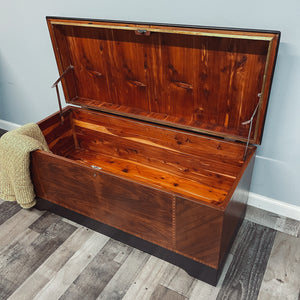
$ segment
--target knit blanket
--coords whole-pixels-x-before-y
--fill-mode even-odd
[[[36,204],[34,189],[31,181],[30,170],[30,152],[39,149],[50,152],[45,139],[38,125],[34,123],[29,123],[19,128],[6,133],[0,138],[0,198],[7,201],[16,201],[24,208],[30,208]]]

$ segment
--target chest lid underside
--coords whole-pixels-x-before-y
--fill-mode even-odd
[[[280,32],[219,29],[147,24],[139,24],[89,20],[67,19],[48,17],[47,21],[60,75],[65,74],[62,81],[66,102],[93,109],[208,134],[243,141],[247,141],[250,125],[248,121],[255,111],[250,136],[250,142],[260,144],[279,40]]]

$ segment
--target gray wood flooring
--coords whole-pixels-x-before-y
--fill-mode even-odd
[[[174,300],[247,299],[251,300],[288,299],[298,299],[300,284],[300,255],[299,222],[249,207],[246,216],[229,255],[217,287],[213,287],[190,276],[180,268],[72,222],[48,212],[42,212],[35,210],[23,210],[15,203],[0,201],[0,299],[40,299],[44,300],[67,299],[127,299]]]

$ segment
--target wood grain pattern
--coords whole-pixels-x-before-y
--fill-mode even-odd
[[[68,208],[117,228],[162,245],[169,246],[172,240],[172,196],[165,192],[153,189],[125,180],[121,180],[117,177],[111,175],[79,164],[70,160],[60,158],[40,151],[35,151],[32,156],[32,167],[33,181],[35,182],[36,194],[40,197]]]
[[[220,263],[222,263],[224,258],[230,249],[241,223],[243,221],[246,210],[248,197],[254,164],[255,157],[253,156],[247,168],[243,174],[237,186],[234,190],[234,192],[228,204],[224,213],[224,218],[222,232],[222,238],[220,252]]]
[[[3,231],[0,231],[0,248],[4,248],[8,246],[18,235],[23,233],[28,227],[29,226],[41,216],[44,213],[37,210],[31,211],[26,210],[22,210],[18,211],[14,218],[11,218],[2,224]]]
[[[215,287],[208,284],[206,282],[195,279],[192,285],[190,290],[188,292],[189,297],[187,298],[190,300],[201,300],[212,299],[216,299],[222,285],[225,277],[228,271],[228,269],[231,264],[233,259],[233,255],[229,254],[224,265],[223,269],[217,284]]]
[[[96,152],[100,154],[114,156],[118,158],[148,166],[181,176],[184,174],[185,178],[198,181],[209,186],[217,186],[222,187],[224,184],[224,190],[231,186],[235,176],[239,169],[238,162],[232,163],[224,159],[219,161],[215,161],[214,167],[208,156],[187,154],[187,153],[163,147],[154,143],[150,144],[150,142],[146,143],[146,137],[134,140],[130,140],[126,138],[112,136],[109,134],[103,134],[93,130],[89,130],[80,128],[76,132],[79,142],[80,148]],[[219,178],[215,173],[219,171]]]
[[[270,212],[251,206],[248,206],[247,209],[246,213],[245,218],[250,221],[276,230],[296,237],[300,237],[300,222],[296,220],[292,219]]]
[[[20,285],[8,299],[13,300],[32,300],[39,292],[64,265],[80,248],[93,234],[93,231],[87,229],[83,227],[76,229],[70,237],[66,239],[66,241],[57,248],[57,250],[53,253]],[[47,227],[42,224],[49,225],[50,220],[54,221],[54,218],[48,219],[40,218],[40,223],[41,227]]]
[[[168,32],[164,26],[156,26],[154,31],[152,25],[149,34],[144,35],[128,29],[128,25],[119,23],[102,26],[103,22],[93,22],[93,26],[86,26],[86,21],[73,23],[68,20],[55,20],[48,17],[48,24],[59,68],[61,73],[71,64],[74,68],[63,82],[65,94],[68,102],[102,110],[190,129],[243,140],[247,138],[249,125],[242,125],[242,122],[249,120],[259,100],[258,94],[262,93],[262,104],[259,109],[259,123],[254,118],[254,129],[251,135],[251,142],[260,143],[265,112],[272,76],[279,36],[278,32],[269,33],[251,32],[253,38],[249,39],[249,33],[244,31],[237,32],[238,39],[233,35],[222,34],[222,30],[216,31],[207,29],[197,29],[198,34],[191,35],[191,28],[182,28],[180,33],[176,30]]]
[[[20,210],[21,210],[21,207],[15,203],[14,204],[16,205],[12,205],[12,203],[1,200],[0,207],[1,212],[0,217],[0,225],[10,218],[11,217]]]
[[[75,125],[73,134],[77,141],[77,149],[73,148],[64,156],[88,165],[95,165],[102,168],[108,172],[150,185],[165,189],[185,196],[189,194],[192,197],[216,205],[221,205],[231,189],[233,183],[244,165],[242,158],[244,151],[244,146],[239,144],[210,138],[206,138],[192,134],[174,131],[144,123],[125,120],[121,118],[92,112],[82,109],[72,109],[73,118],[71,122]],[[250,147],[249,155],[253,154],[256,148]],[[49,131],[44,125],[44,131]]]
[[[150,255],[136,249],[132,249],[132,251],[122,265],[115,274],[100,294],[96,300],[104,300],[108,299],[113,300],[123,299],[123,297],[132,284],[139,273],[149,259]]]
[[[135,280],[133,285],[130,286],[130,287],[122,299],[124,300],[141,299],[149,299],[154,291],[161,277],[165,271],[167,267],[168,263],[155,257],[151,256]]]
[[[59,222],[62,218],[55,214],[48,212],[46,212],[41,216],[34,222],[29,226],[30,229],[36,232],[41,233],[43,232],[53,223]]]
[[[227,254],[244,215],[256,146],[250,146],[244,160],[245,144],[219,138],[224,137],[244,142],[248,135],[249,124],[241,124],[249,119],[257,106],[259,111],[254,117],[253,129],[250,133],[250,141],[260,143],[263,125],[279,39],[279,32],[258,32],[254,31],[180,27],[144,24],[148,29],[141,31],[134,24],[48,18],[48,25],[59,69],[61,75],[71,64],[72,68],[62,81],[67,102],[81,105],[89,109],[69,108],[63,110],[64,123],[60,120],[58,112],[39,123],[53,154],[38,151],[32,152],[31,171],[37,196],[95,220],[124,231],[168,250],[171,257],[179,256],[194,263],[193,275],[197,265],[205,264],[197,276],[202,279],[206,271],[210,276],[209,282],[216,283]],[[150,297],[155,288],[152,282],[151,289],[146,292],[138,288],[129,288],[126,297]],[[58,292],[65,297],[77,294],[75,288]],[[38,232],[45,230],[37,223],[31,227]],[[113,271],[108,277],[116,271],[121,255],[113,264]],[[56,287],[57,278],[45,294]],[[78,285],[84,285],[84,277],[78,278]],[[200,135],[189,131],[200,132],[217,136]]]
[[[150,300],[163,300],[161,299],[168,300],[186,300],[187,298],[174,291],[163,286],[162,285],[158,285],[152,294]]]
[[[125,251],[127,256],[132,250],[131,248],[114,240],[110,239],[84,270],[80,274],[72,283],[62,296],[60,298],[61,300],[76,299],[80,300],[83,299],[96,299],[108,283],[121,265],[113,260],[120,251]]]
[[[80,248],[63,266],[51,279],[39,292],[33,299],[37,300],[40,299],[47,299],[60,298],[70,285],[78,276],[82,271],[102,248],[107,242],[109,238],[105,236],[98,233],[94,233]]]
[[[98,131],[101,128],[106,129],[105,133],[109,132],[120,137],[138,138],[142,138],[146,136],[148,141],[156,144],[165,147],[190,154],[198,155],[210,153],[212,159],[218,158],[223,159],[231,159],[232,162],[242,160],[243,156],[244,145],[206,136],[166,127],[153,124],[116,116],[110,114],[97,112],[86,109],[72,109],[74,120],[91,124],[90,126]]]
[[[71,150],[75,148],[75,145],[73,137],[72,124],[72,111],[68,107],[64,109],[62,115],[64,119],[63,125],[60,119],[60,115],[56,113],[39,122],[38,124],[44,135],[50,149],[52,151],[60,155],[64,155]]]
[[[178,267],[170,264],[167,268],[161,279],[159,285],[160,285],[178,293],[178,294],[183,296],[187,298],[189,297],[190,290],[192,285],[193,285],[194,279],[192,276],[188,275],[185,271]]]
[[[300,239],[280,232],[277,232],[266,270],[259,293],[258,298],[259,300],[272,299],[293,299],[297,300],[300,292],[300,285],[299,281],[300,275]]]
[[[73,147],[63,157],[47,153],[40,151],[32,152],[32,175],[38,196],[97,220],[169,249],[212,267],[218,273],[239,224],[232,219],[241,219],[243,212],[239,198],[241,192],[236,193],[231,202],[229,197],[234,191],[247,167],[251,171],[253,166],[249,162],[255,151],[255,147],[250,147],[246,162],[241,161],[245,146],[235,143],[196,135],[191,133],[168,129],[161,126],[126,119],[110,115],[70,107],[63,112],[70,118],[66,124],[67,130],[56,124],[59,120],[58,115],[54,115],[46,119],[46,124],[41,124],[44,134],[48,135],[50,145],[52,141],[49,134],[54,127],[63,132],[66,131],[73,142]],[[247,187],[241,187],[237,190],[247,190]],[[52,135],[52,139],[57,140],[56,135]],[[224,211],[227,219],[223,221]],[[102,168],[98,170],[90,166]]]
[[[138,182],[164,190],[168,192],[174,192],[183,195],[183,196],[195,198],[199,200],[217,205],[222,203],[226,197],[226,191],[222,190],[222,189],[204,185],[195,180],[187,179],[181,175],[163,171],[152,166],[148,167],[141,163],[125,159],[121,159],[110,155],[105,155],[97,152],[86,150],[79,150],[69,153],[67,157],[77,162],[83,163],[88,166],[96,166],[100,168],[105,172],[106,172]]]
[[[260,286],[267,264],[268,260],[273,244],[276,232],[274,230],[249,222],[245,219],[235,240],[240,242],[235,246],[234,257],[217,298],[218,299],[247,299],[252,300],[257,298],[259,292]]]
[[[209,207],[196,205],[198,204],[179,197],[176,197],[176,249],[181,252],[186,254],[193,258],[210,266],[218,270],[219,263],[220,243],[221,243],[222,233],[223,213]]]
[[[298,251],[299,238],[280,233],[276,235],[270,257],[262,284],[256,281],[250,276],[243,277],[243,290],[245,295],[248,291],[260,288],[259,299],[298,299],[297,289],[298,283]],[[52,249],[53,251],[43,263],[37,268],[31,266],[37,264],[34,259],[22,266],[18,271],[29,268],[30,272],[27,280],[14,287],[14,293],[7,299],[11,300],[22,299],[32,299],[55,275],[75,253],[80,256],[79,248],[93,235],[93,231],[89,230],[77,224],[76,229],[57,249]],[[150,255],[122,244],[132,250],[125,260],[120,259],[122,264],[118,270],[102,291],[98,299],[108,299],[113,300],[122,299],[127,290],[136,283],[135,279],[143,268]],[[163,299],[170,296],[182,299],[176,290],[186,292],[185,283],[188,278],[182,271],[176,275],[176,267],[168,264],[160,280],[166,279],[167,288],[162,286],[160,282],[156,285],[152,294],[148,295],[150,299],[155,296]],[[192,300],[215,299],[222,285],[222,277],[219,286],[215,287],[195,279],[187,298]],[[18,244],[27,254],[32,252],[31,244],[42,234],[27,228],[22,233],[15,236],[13,244]],[[238,234],[232,253],[241,253],[242,249],[247,253],[253,240],[245,242],[245,234]],[[229,260],[228,264],[234,263],[235,267],[230,269],[229,277],[240,279],[240,272],[245,266],[246,261],[241,263],[236,270],[238,256],[235,255],[234,260]],[[56,226],[58,218],[50,217],[38,219],[35,224],[36,228],[43,228]],[[250,250],[248,259],[250,263],[255,262],[258,254],[263,257],[270,250],[262,245],[260,253]],[[11,252],[1,248],[0,264],[10,268],[13,262],[6,254]],[[229,299],[237,299],[232,295],[240,293],[240,285],[230,285],[231,291]],[[17,280],[20,272],[12,272],[11,282]],[[253,275],[257,272],[263,272],[262,268],[257,268],[257,264],[253,264]],[[11,283],[2,278],[0,282],[1,287]],[[115,244],[111,243],[112,249],[107,251],[116,254]],[[53,235],[47,234],[44,239],[52,241]],[[267,228],[247,222],[255,227],[263,228],[266,234]],[[0,232],[7,230],[2,223],[0,227]],[[0,215],[4,212],[0,204]],[[259,280],[264,276],[258,273]],[[51,300],[59,299],[52,295]],[[265,295],[265,291],[273,293]],[[13,220],[18,213],[11,217]],[[267,245],[270,239],[266,238]],[[253,294],[251,300],[256,298]],[[8,203],[13,206],[17,204]],[[101,268],[96,271],[100,272]]]
[[[61,221],[51,224],[41,235],[31,230],[33,237],[32,239],[27,237],[23,242],[16,241],[9,245],[5,250],[0,253],[1,266],[0,267],[0,281],[1,285],[0,290],[0,295],[1,299],[5,299],[13,293],[18,286],[46,260],[49,256],[54,251],[74,232],[75,228],[71,225],[65,223]],[[30,218],[23,218],[23,220],[31,221]]]

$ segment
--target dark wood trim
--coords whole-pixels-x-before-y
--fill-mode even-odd
[[[137,21],[117,20],[106,19],[82,18],[70,17],[50,16],[46,16],[46,20],[50,19],[54,19],[82,21],[99,22],[99,21],[103,22],[114,23],[125,23],[135,25],[133,24],[150,25],[158,26],[177,27],[185,28],[204,29],[224,30],[237,31],[243,31],[257,33],[265,33],[276,34],[280,35],[282,33],[278,30],[274,30],[256,29],[243,28],[225,27],[214,26],[194,25],[179,24],[167,23],[145,22],[141,21]]]

